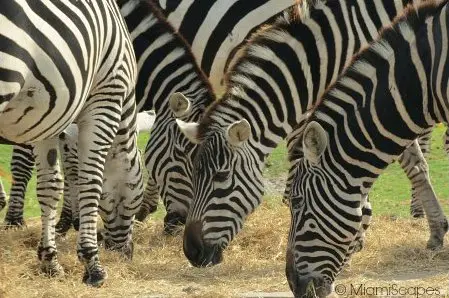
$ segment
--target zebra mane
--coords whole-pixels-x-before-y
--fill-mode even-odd
[[[258,30],[252,34],[243,47],[240,56],[228,71],[224,77],[225,91],[222,96],[208,107],[200,123],[198,136],[200,139],[204,137],[207,132],[210,125],[213,121],[210,117],[219,106],[228,100],[232,100],[233,95],[240,93],[240,85],[231,83],[233,76],[238,73],[238,68],[248,62],[246,58],[253,56],[252,52],[257,49],[264,46],[263,45],[266,40],[278,40],[281,42],[285,42],[284,38],[281,34],[286,30],[284,29],[294,23],[306,22],[310,17],[310,12],[314,9],[321,7],[332,0],[293,0],[294,4],[285,10],[284,13],[279,16],[276,21],[271,24],[267,24],[260,26]]]
[[[390,25],[380,30],[379,37],[370,44],[362,49],[352,57],[351,61],[346,68],[333,83],[330,84],[320,98],[315,104],[313,108],[309,110],[309,116],[306,122],[316,121],[316,115],[320,110],[321,103],[325,100],[328,95],[332,95],[349,72],[362,73],[368,77],[366,63],[368,57],[373,54],[383,55],[385,59],[389,55],[387,48],[389,41],[394,41],[401,37],[412,42],[416,37],[417,33],[425,28],[423,26],[429,17],[433,17],[447,5],[449,0],[428,0],[418,5],[416,4],[409,4],[404,10],[402,14],[396,17]]]
[[[179,42],[179,45],[182,46],[187,56],[191,57],[191,61],[194,70],[198,75],[201,80],[206,86],[209,95],[215,102],[215,94],[212,86],[208,78],[202,70],[198,64],[189,44],[186,40],[168,21],[163,13],[159,8],[154,2],[154,0],[137,0],[141,3],[142,7],[146,9],[145,13],[154,15],[157,19],[158,23],[162,24],[163,30],[168,32],[174,36]],[[156,32],[144,32],[142,35],[149,34],[155,34]]]

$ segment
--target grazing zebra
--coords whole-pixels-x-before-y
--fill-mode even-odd
[[[417,136],[427,131],[437,122],[449,122],[449,74],[448,70],[449,6],[447,1],[428,1],[419,6],[411,7],[388,28],[382,31],[380,38],[356,55],[349,66],[324,95],[311,116],[305,129],[303,141],[304,159],[299,162],[294,186],[295,200],[288,250],[286,272],[290,286],[296,297],[303,297],[307,289],[315,287],[318,297],[324,297],[331,292],[333,282],[352,252],[354,238],[361,226],[361,206],[375,180],[389,164],[396,160]]]
[[[122,251],[127,257],[132,257],[132,220],[140,203],[143,190],[140,157],[136,144],[134,85],[135,81],[135,57],[126,27],[114,0],[90,1],[46,1],[16,0],[5,3],[0,7],[0,16],[2,24],[0,28],[1,93],[0,136],[3,142],[33,144],[38,179],[37,194],[41,206],[42,236],[38,249],[38,254],[43,270],[50,274],[57,274],[63,271],[57,259],[54,228],[56,215],[56,207],[62,187],[62,183],[57,157],[58,136],[71,122],[76,121],[79,127],[78,147],[79,173],[77,188],[79,192],[80,226],[77,248],[78,257],[85,266],[84,282],[95,286],[103,284],[107,274],[99,262],[96,230],[98,209],[102,217],[107,234],[106,248]]]
[[[152,0],[163,12],[168,20],[174,27],[186,40],[191,46],[192,51],[201,68],[208,77],[215,91],[221,93],[224,89],[224,77],[230,67],[239,55],[239,50],[244,44],[246,39],[263,24],[272,22],[285,9],[293,5],[295,0],[242,0],[220,1],[186,0]]]
[[[194,148],[176,127],[175,116],[188,121],[198,121],[205,108],[215,100],[214,93],[206,77],[197,64],[187,43],[165,19],[162,13],[150,0],[125,0],[118,3],[130,32],[137,60],[138,72],[136,90],[136,99],[138,103],[138,109],[155,109],[156,117],[145,152],[145,161],[149,174],[149,180],[145,192],[143,205],[138,215],[139,219],[143,220],[150,211],[156,208],[159,193],[163,199],[167,212],[164,222],[164,232],[172,234],[176,226],[184,223],[192,195],[192,188],[190,184],[191,155]]]
[[[390,1],[341,0],[320,2],[308,13],[307,2],[303,3],[300,15],[294,8],[272,26],[263,29],[250,40],[241,58],[230,71],[226,93],[208,109],[200,124],[178,121],[181,130],[193,142],[199,145],[194,161],[193,180],[194,200],[189,210],[184,237],[184,253],[194,266],[203,266],[221,262],[223,250],[241,229],[246,218],[261,202],[263,192],[262,171],[266,157],[286,135],[299,133],[308,111],[357,50],[378,35],[378,29],[387,24],[404,8],[404,1]],[[431,242],[433,247],[441,246],[441,241],[446,231],[440,224],[445,218],[438,204],[430,184],[414,179],[419,182],[417,188],[428,189],[429,200],[433,200],[435,213],[429,213],[429,221],[436,224],[431,226]],[[425,177],[425,160],[421,160],[418,168]]]

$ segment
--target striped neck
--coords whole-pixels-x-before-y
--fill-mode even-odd
[[[384,30],[380,38],[357,56],[341,77],[329,90],[311,118],[322,126],[329,136],[328,145],[321,158],[342,183],[342,189],[349,189],[353,187],[362,187],[362,193],[366,194],[374,181],[387,166],[396,160],[399,156],[417,137],[430,128],[437,122],[448,121],[447,110],[443,111],[440,107],[447,105],[448,99],[439,95],[448,81],[447,72],[440,66],[438,53],[447,55],[447,48],[443,49],[441,43],[432,41],[441,39],[441,31],[446,36],[448,28],[441,28],[440,19],[448,19],[448,10],[446,6],[441,14],[442,5],[438,5],[434,2],[427,5],[421,5],[418,10],[411,9],[391,27]],[[444,83],[436,78],[445,76]]]
[[[251,38],[243,52],[243,56],[238,60],[227,78],[227,90],[224,96],[210,108],[203,125],[219,126],[226,127],[230,122],[244,118],[249,121],[252,129],[252,143],[259,156],[265,157],[285,138],[304,121],[306,112],[312,108],[331,82],[335,79],[359,48],[377,36],[378,29],[388,24],[404,7],[403,1],[380,0],[375,4],[370,4],[363,0],[338,0],[325,3],[319,1],[311,11],[307,12],[305,7],[299,6],[301,13],[294,9],[290,10],[272,26],[263,28]],[[207,127],[203,127],[202,131],[207,135]],[[360,13],[369,10],[369,14]]]
[[[201,102],[195,102],[202,110],[214,101],[215,97],[211,86],[203,73],[198,66],[188,44],[165,19],[163,15],[150,0],[129,0],[125,1],[118,1],[130,33],[136,55],[138,70],[138,78],[136,88],[136,99],[139,110],[148,110],[155,109],[156,113],[167,110],[169,96],[175,92],[181,92],[189,98],[201,98]]]

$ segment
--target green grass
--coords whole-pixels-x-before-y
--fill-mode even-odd
[[[381,175],[374,185],[370,194],[370,198],[375,215],[387,215],[403,217],[409,217],[410,189],[410,184],[407,178],[398,164],[394,163],[388,167],[386,171]],[[446,214],[449,210],[449,194],[448,181],[449,163],[447,158],[443,149],[443,141],[444,127],[440,126],[433,132],[432,148],[431,153],[428,159],[432,183]],[[285,143],[281,143],[270,156],[268,161],[269,165],[264,172],[267,177],[274,178],[285,175],[288,169],[288,163],[286,157],[286,152]],[[10,188],[10,168],[9,164],[12,150],[12,146],[0,145],[0,174],[5,175],[1,178],[8,193]],[[35,192],[36,184],[35,176],[34,175],[29,184],[26,196],[25,209],[25,217],[35,217],[40,215],[40,211]],[[139,148],[143,151],[149,136],[147,133],[142,133],[139,137],[138,142]],[[163,208],[159,208],[154,217],[161,218],[164,214]],[[269,200],[280,200],[281,192],[279,196],[266,198]],[[5,210],[0,213],[0,220],[4,218]]]

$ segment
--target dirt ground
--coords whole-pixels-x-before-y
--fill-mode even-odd
[[[166,237],[161,235],[162,227],[162,220],[150,220],[136,227],[135,234],[135,256],[131,262],[124,261],[115,253],[101,250],[101,260],[108,270],[109,278],[103,288],[95,289],[84,286],[81,282],[82,268],[75,255],[75,232],[70,232],[66,238],[58,241],[60,261],[66,271],[66,276],[58,279],[51,279],[40,274],[36,252],[40,231],[40,224],[37,219],[28,221],[28,228],[17,231],[0,231],[0,297],[185,297],[237,297],[249,292],[289,292],[284,272],[284,264],[289,218],[288,208],[279,203],[264,203],[251,217],[242,232],[224,254],[224,262],[216,267],[201,269],[191,267],[183,255],[181,237]],[[374,287],[431,287],[439,290],[441,294],[449,292],[449,246],[447,239],[444,248],[436,253],[425,249],[428,232],[425,220],[394,219],[375,217],[368,235],[367,244],[363,251],[355,255],[350,264],[335,283],[343,297],[372,297],[369,291]]]

